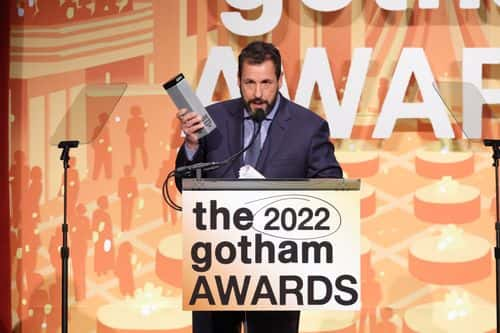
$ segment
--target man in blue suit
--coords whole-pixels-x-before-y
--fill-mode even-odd
[[[202,162],[211,162],[225,160],[251,143],[256,123],[251,117],[262,110],[266,113],[260,131],[247,151],[233,162],[215,170],[205,172],[203,176],[209,178],[238,178],[240,168],[246,164],[253,167],[266,178],[342,178],[342,170],[335,158],[333,146],[329,140],[329,127],[326,121],[309,110],[294,103],[282,96],[279,91],[282,84],[281,55],[273,44],[258,41],[251,43],[242,50],[238,59],[238,83],[242,97],[208,106],[207,110],[218,127],[200,140],[196,134],[203,126],[200,116],[183,108],[177,114],[185,134],[185,141],[177,156],[176,167]],[[215,311],[213,312],[193,312],[193,333],[239,333],[244,322],[248,333],[270,332],[275,333],[297,333],[299,325],[299,311]]]

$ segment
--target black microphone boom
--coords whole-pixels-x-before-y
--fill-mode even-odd
[[[262,123],[266,116],[266,112],[262,109],[256,109],[249,117],[258,125],[254,127],[254,133],[248,145],[233,155],[222,161],[197,163],[177,168],[169,173],[163,184],[162,193],[165,200],[169,206],[178,211],[182,211],[182,207],[174,203],[168,191],[168,182],[170,178],[174,176],[176,177],[191,176],[194,172],[196,178],[200,179],[203,171],[209,171],[217,169],[225,165],[233,162],[251,146],[260,132]]]
[[[254,133],[251,140],[248,145],[236,153],[226,159],[222,161],[212,162],[208,162],[196,163],[191,165],[180,167],[174,170],[176,175],[189,175],[197,171],[208,171],[217,169],[227,164],[232,162],[247,150],[248,150],[255,140],[256,136],[260,133],[262,122],[266,117],[266,113],[263,109],[259,108],[254,111],[250,116],[251,119],[257,123],[257,127],[255,128]]]
[[[219,167],[223,164],[224,161],[220,162],[205,162],[197,163],[177,168],[173,171],[177,174],[186,175],[184,174],[189,174],[193,171],[199,169],[207,171],[209,170],[213,170]]]

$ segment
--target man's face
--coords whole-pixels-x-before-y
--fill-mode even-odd
[[[241,94],[249,110],[253,112],[257,109],[263,109],[268,113],[274,105],[277,95],[282,83],[282,79],[276,77],[274,63],[270,60],[266,60],[260,64],[250,64],[244,61],[241,72],[241,76],[238,80]]]

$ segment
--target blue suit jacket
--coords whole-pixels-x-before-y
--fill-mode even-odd
[[[311,178],[315,177],[330,178],[342,178],[342,170],[337,161],[334,154],[334,148],[329,139],[329,127],[326,121],[309,110],[300,106],[281,96],[279,107],[270,127],[257,164],[256,169],[267,178]],[[207,110],[218,127],[208,135],[200,140],[200,145],[192,161],[188,161],[183,146],[179,151],[176,161],[176,167],[202,162],[222,161],[242,149],[243,145],[243,100],[240,98],[210,105]],[[231,164],[203,174],[205,178],[238,178],[238,172],[242,164],[242,156]]]

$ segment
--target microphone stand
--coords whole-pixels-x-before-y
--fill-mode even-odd
[[[491,146],[493,150],[493,165],[495,169],[495,184],[496,214],[495,230],[496,236],[496,245],[494,249],[494,253],[496,265],[496,309],[497,329],[497,333],[500,333],[500,312],[499,308],[500,296],[500,283],[499,279],[500,273],[500,214],[499,179],[499,174],[500,144],[500,140],[484,140],[484,144],[487,146]]]
[[[64,181],[63,190],[64,206],[63,217],[62,234],[63,242],[60,251],[62,270],[61,293],[62,297],[61,310],[61,333],[68,333],[68,263],[70,251],[68,245],[68,235],[67,212],[67,170],[69,167],[69,149],[78,147],[80,141],[62,141],[58,144],[58,148],[62,149],[60,158],[63,162],[64,174]]]
[[[229,157],[222,161],[212,162],[201,162],[177,168],[170,172],[163,184],[162,189],[162,194],[166,203],[172,208],[178,211],[182,211],[182,207],[173,202],[169,194],[168,187],[168,182],[171,177],[179,177],[190,176],[194,173],[196,179],[201,180],[203,171],[215,170],[227,164],[232,163],[242,154],[250,148],[261,130],[262,122],[266,116],[264,109],[258,109],[252,114],[251,119],[256,123],[257,127],[254,127],[254,133],[248,145]]]
[[[257,126],[254,128],[254,132],[250,142],[247,146],[242,149],[226,159],[222,161],[214,162],[205,162],[197,163],[182,167],[177,168],[174,170],[175,174],[180,175],[184,175],[191,174],[194,170],[195,174],[195,178],[199,180],[202,178],[202,171],[208,171],[217,169],[229,163],[233,162],[242,154],[250,148],[255,140],[256,137],[261,130],[262,122],[266,116],[263,110],[258,109],[258,115],[254,119]]]

